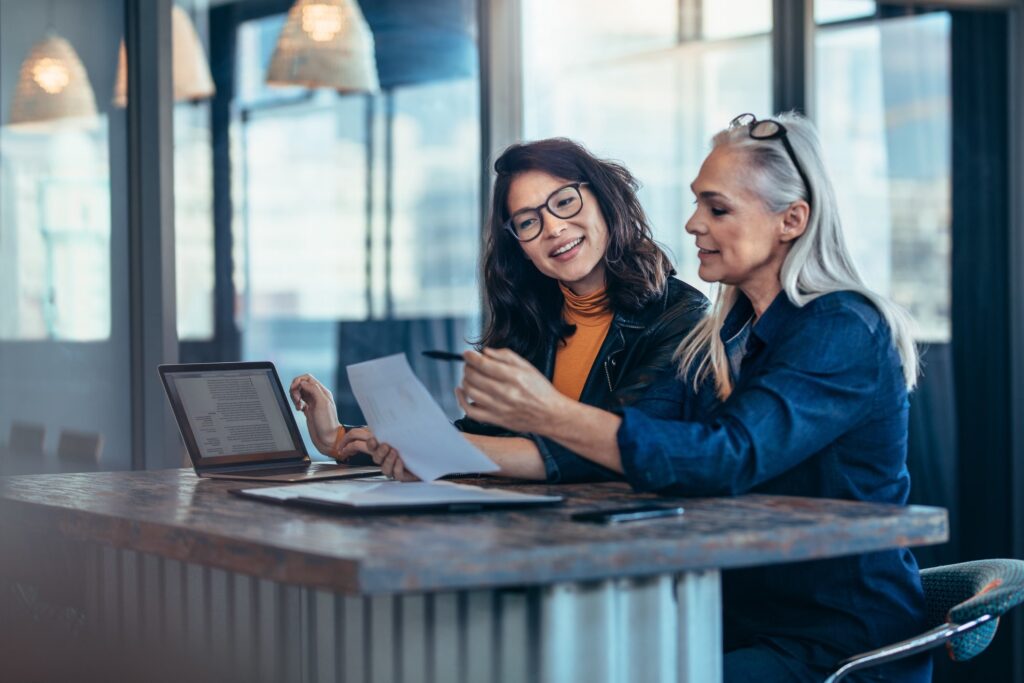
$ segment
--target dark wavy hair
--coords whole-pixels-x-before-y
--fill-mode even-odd
[[[608,301],[614,312],[634,312],[663,291],[674,270],[668,257],[654,239],[648,219],[637,198],[638,182],[622,164],[595,157],[580,144],[566,138],[552,138],[509,146],[493,164],[496,175],[482,265],[487,318],[479,345],[513,350],[525,357],[535,359],[552,339],[562,341],[576,330],[562,318],[564,299],[557,281],[543,274],[524,256],[520,243],[502,226],[509,217],[507,202],[511,184],[518,175],[530,171],[541,171],[572,182],[587,182],[589,190],[596,198],[608,228],[608,244],[604,257]]]

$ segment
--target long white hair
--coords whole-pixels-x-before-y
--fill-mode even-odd
[[[888,324],[894,344],[901,358],[904,377],[909,392],[916,384],[919,368],[917,349],[913,339],[911,318],[904,309],[868,288],[859,275],[845,244],[834,190],[825,166],[818,136],[813,124],[805,117],[792,112],[778,115],[774,119],[785,126],[788,138],[811,186],[812,201],[805,233],[795,240],[783,263],[780,276],[782,289],[793,304],[800,307],[825,294],[838,291],[855,291],[872,302]],[[759,140],[751,138],[746,124],[724,129],[712,138],[713,149],[725,146],[743,151],[751,169],[752,189],[771,213],[781,213],[797,200],[808,200],[804,183],[780,140]],[[737,299],[738,289],[724,284],[719,286],[716,299],[708,314],[681,343],[676,352],[680,377],[692,376],[695,388],[709,377],[713,377],[718,395],[723,400],[733,392],[727,356],[720,334],[724,321]]]

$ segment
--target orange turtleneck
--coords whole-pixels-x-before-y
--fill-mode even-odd
[[[565,345],[557,347],[552,382],[556,389],[565,396],[578,400],[612,322],[613,316],[606,299],[606,290],[602,289],[586,296],[579,296],[560,283],[559,285],[564,297],[563,317],[568,323],[576,326],[576,332],[567,339]]]

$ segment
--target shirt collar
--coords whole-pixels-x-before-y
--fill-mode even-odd
[[[768,346],[776,339],[787,323],[799,309],[791,302],[783,289],[776,297],[752,328],[752,333]],[[735,304],[727,315],[722,327],[720,335],[723,342],[735,336],[754,313],[752,304],[742,292],[738,292]]]

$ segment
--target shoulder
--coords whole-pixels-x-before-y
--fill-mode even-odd
[[[795,310],[781,334],[779,348],[788,356],[795,355],[801,359],[800,363],[822,369],[827,366],[877,365],[880,353],[890,345],[889,329],[881,312],[867,297],[852,291],[826,293]]]
[[[835,317],[843,319],[853,325],[861,325],[873,332],[885,325],[885,320],[878,308],[866,297],[858,292],[830,292],[820,296],[806,304],[803,308],[805,314],[814,317]]]
[[[675,277],[669,277],[661,299],[663,308],[667,309],[675,307],[688,307],[704,309],[709,303],[706,297],[697,289]]]
[[[680,337],[685,336],[704,316],[709,303],[707,299],[701,292],[689,285],[673,277],[669,279],[661,296],[653,298],[647,305],[642,315],[649,334],[661,336]]]
[[[864,295],[853,291],[838,291],[822,295],[804,305],[797,316],[804,324],[817,322],[821,325],[838,328],[844,331],[860,330],[870,336],[874,336],[881,332],[889,332],[883,316],[874,303]]]

